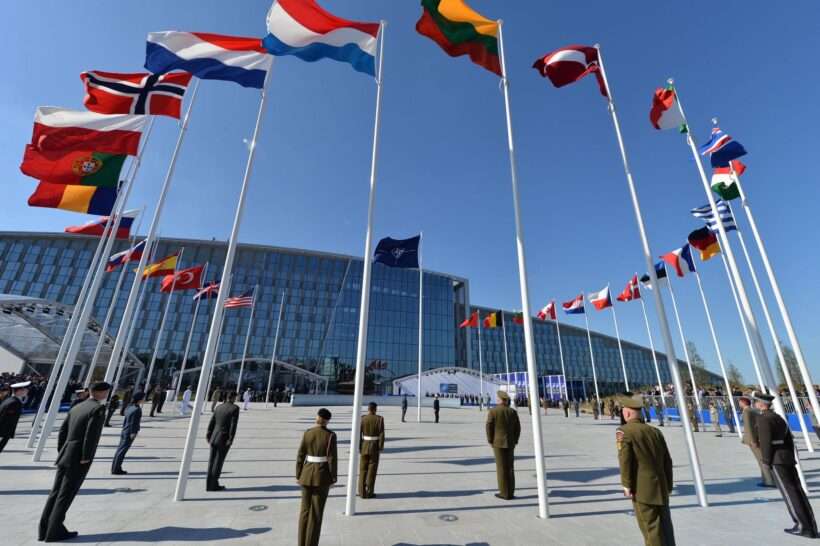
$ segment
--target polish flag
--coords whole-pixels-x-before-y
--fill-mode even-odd
[[[124,114],[108,115],[82,111],[75,111],[57,107],[38,107],[35,116],[31,146],[37,150],[44,152],[56,152],[91,151],[114,154],[137,155],[140,140],[147,117],[143,115],[132,115]]]

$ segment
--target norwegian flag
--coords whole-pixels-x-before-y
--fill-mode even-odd
[[[219,281],[211,282],[211,283],[197,291],[193,297],[194,300],[198,300],[201,298],[209,299],[216,296],[218,293],[220,285]]]
[[[98,71],[88,71],[81,74],[81,78],[85,86],[86,93],[84,104],[90,111],[102,114],[138,114],[163,115],[179,119],[183,97],[192,77],[191,73],[175,72],[163,74],[135,73],[118,73]]]
[[[249,307],[253,306],[255,298],[254,291],[253,289],[247,291],[241,295],[227,298],[225,301],[224,308],[228,309],[245,307]]]
[[[537,316],[540,320],[544,321],[548,319],[552,320],[556,320],[556,310],[554,301],[550,301],[547,305],[538,312]]]

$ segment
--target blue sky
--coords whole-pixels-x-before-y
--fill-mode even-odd
[[[612,284],[615,293],[644,262],[610,117],[593,79],[557,90],[529,67],[538,56],[564,45],[601,43],[654,253],[660,254],[683,244],[688,233],[701,225],[687,211],[707,201],[690,154],[679,134],[655,131],[647,121],[652,91],[674,76],[698,142],[706,140],[712,116],[750,151],[745,184],[814,375],[820,348],[813,322],[820,289],[812,273],[820,264],[811,249],[818,244],[816,175],[806,160],[817,156],[818,74],[811,69],[820,27],[820,4],[807,0],[780,5],[762,2],[678,3],[553,2],[472,0],[471,5],[490,18],[503,18],[533,310],[552,298],[562,300]],[[451,59],[413,29],[421,10],[417,1],[324,0],[322,5],[341,16],[363,20],[387,19],[383,123],[375,221],[376,236],[404,237],[424,231],[424,267],[469,277],[474,303],[516,309],[520,304],[503,102],[496,77],[463,58]],[[331,60],[313,64],[283,57],[276,62],[240,241],[362,255],[363,251],[375,91],[373,80]],[[187,30],[251,36],[264,34],[268,0],[187,0],[159,3],[70,1],[15,2],[7,8],[6,41],[13,45],[0,91],[0,163],[5,180],[0,230],[60,230],[87,218],[73,213],[25,206],[35,183],[17,170],[38,104],[82,109],[82,70],[139,71],[143,65],[145,35],[152,30]],[[168,236],[227,239],[247,154],[242,139],[250,136],[259,94],[229,83],[207,81],[202,84],[160,230]],[[751,381],[754,375],[722,268],[715,260],[700,267],[725,354]],[[158,119],[130,204],[153,208],[178,129],[172,119]],[[685,329],[714,371],[717,364],[694,281],[685,279],[675,283]],[[646,345],[647,341],[638,304],[617,306],[623,337]],[[610,314],[591,315],[592,328],[614,334]]]

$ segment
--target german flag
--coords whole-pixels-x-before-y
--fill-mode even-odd
[[[174,254],[146,266],[143,273],[143,278],[160,277],[175,274],[177,266],[178,254]]]
[[[689,234],[688,239],[689,244],[700,252],[701,261],[706,261],[720,253],[720,246],[715,234],[706,227],[694,231]]]
[[[489,314],[483,319],[483,324],[484,328],[491,329],[503,326],[503,311],[497,311]]]

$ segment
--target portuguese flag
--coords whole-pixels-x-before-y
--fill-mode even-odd
[[[463,0],[420,0],[424,11],[415,28],[419,33],[432,39],[449,55],[454,57],[468,54],[473,62],[500,76],[502,76],[498,50],[498,23],[488,19],[479,14],[466,5]]]
[[[39,150],[31,145],[27,145],[20,168],[23,173],[41,181],[53,184],[94,186],[108,188],[116,188],[126,155],[120,155],[98,152],[81,151],[61,152],[57,153]]]

